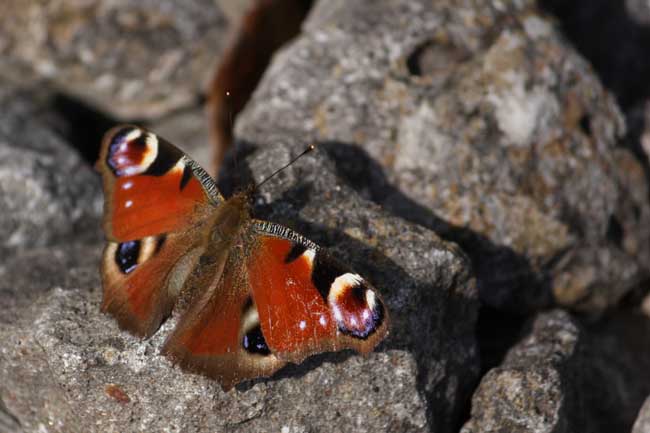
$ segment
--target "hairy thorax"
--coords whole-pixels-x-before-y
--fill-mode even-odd
[[[247,193],[240,193],[235,195],[220,206],[216,208],[213,216],[211,216],[207,229],[206,247],[206,251],[211,250],[216,252],[232,245],[251,221],[249,199]]]

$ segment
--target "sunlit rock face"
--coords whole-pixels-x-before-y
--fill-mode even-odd
[[[358,191],[396,215],[432,229],[446,239],[456,241],[472,259],[482,300],[493,307],[518,312],[558,304],[582,311],[602,312],[650,275],[650,212],[646,174],[635,155],[619,146],[626,129],[615,99],[604,89],[588,63],[566,41],[556,26],[537,10],[535,2],[474,2],[472,7],[460,7],[454,2],[378,2],[354,5],[335,1],[318,3],[305,26],[305,34],[278,56],[240,121],[240,131],[247,140],[259,137],[252,125],[272,119],[284,130],[301,131],[304,140],[320,142],[337,161],[337,171]]]

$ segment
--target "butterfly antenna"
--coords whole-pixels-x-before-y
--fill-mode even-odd
[[[256,190],[269,180],[274,177],[274,176],[294,163],[302,157],[315,149],[315,144],[310,144],[304,151],[295,157],[288,163],[274,172],[259,183],[254,186],[254,190]]]

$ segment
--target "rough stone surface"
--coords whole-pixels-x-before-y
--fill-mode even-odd
[[[650,210],[646,178],[634,156],[616,146],[625,129],[615,101],[603,89],[587,63],[568,46],[551,21],[538,13],[533,0],[500,2],[480,1],[464,6],[452,1],[377,2],[352,5],[344,1],[318,2],[305,27],[305,34],[277,57],[240,121],[247,125],[275,123],[277,130],[289,130],[307,140],[328,144],[343,163],[336,167],[352,180],[355,188],[393,213],[427,227],[456,242],[472,257],[483,300],[492,306],[520,311],[556,302],[583,310],[600,311],[611,305],[648,275],[650,259]],[[355,162],[345,165],[346,157]]]
[[[27,301],[13,301],[16,315],[0,329],[0,390],[6,406],[28,432],[47,426],[48,431],[68,431],[72,425],[83,431],[279,431],[286,427],[293,431],[451,431],[478,370],[478,360],[473,333],[476,310],[476,291],[465,257],[453,246],[440,240],[434,233],[383,213],[374,205],[365,202],[333,175],[333,165],[322,152],[287,170],[264,187],[258,205],[260,213],[294,227],[321,244],[332,246],[335,253],[369,278],[381,290],[390,309],[392,323],[390,338],[367,359],[347,353],[322,355],[280,372],[275,378],[241,386],[225,394],[210,380],[180,372],[157,352],[172,323],[168,323],[149,341],[140,341],[117,329],[115,322],[99,313],[100,292],[95,271],[100,243],[68,249],[63,265],[69,260],[77,264],[66,276],[35,281],[14,273],[20,262],[36,262],[40,272],[56,274],[62,263],[56,260],[40,262],[41,251],[31,251],[7,264],[4,276],[13,291],[40,294]],[[253,157],[250,166],[258,179],[287,160],[294,145],[267,146]],[[48,251],[57,258],[56,247]]]
[[[383,425],[397,425],[407,431],[425,431],[425,404],[417,393],[415,380],[417,367],[413,357],[405,351],[390,351],[372,354],[368,359],[339,356],[286,373],[285,377],[225,393],[213,382],[202,377],[186,374],[174,368],[156,352],[163,339],[162,333],[144,343],[120,332],[111,320],[98,314],[99,291],[55,289],[32,309],[31,322],[7,327],[0,332],[3,362],[0,369],[4,402],[26,431],[38,431],[43,425],[50,431],[280,431],[284,425],[296,429],[314,427],[318,431],[327,431],[326,426],[340,423],[345,427],[340,431],[369,431]],[[359,425],[363,420],[359,415],[371,409],[376,417],[370,426]],[[324,405],[333,410],[324,416],[315,408]]]
[[[147,126],[149,128],[172,143],[174,143],[208,171],[212,172],[212,152],[213,152],[206,125],[206,120],[202,108],[197,107],[190,109],[175,113],[158,120]]]
[[[641,157],[646,159],[646,165],[650,168],[650,99],[641,104],[635,112],[637,115],[640,128],[638,140],[639,140],[641,153]]]
[[[67,91],[97,105],[117,117],[133,119],[152,118],[194,102],[211,74],[213,65],[225,45],[228,22],[214,0],[161,1],[153,0],[72,0],[38,1],[4,0],[0,17],[0,66],[7,69],[27,64],[38,76],[48,78]]]
[[[637,419],[632,430],[632,433],[650,433],[650,398],[647,398],[640,411]]]
[[[13,323],[18,320],[26,309],[43,295],[47,294],[53,287],[69,288],[80,287],[98,287],[100,283],[98,265],[101,255],[101,248],[96,248],[94,243],[92,247],[73,239],[56,245],[29,249],[16,253],[9,254],[5,259],[0,261],[0,309],[3,313],[0,317],[0,326]]]
[[[627,312],[605,320],[597,325],[581,325],[565,311],[556,310],[538,315],[525,337],[509,351],[501,365],[489,371],[483,378],[473,397],[471,415],[461,432],[470,433],[503,431],[514,432],[582,432],[629,431],[639,408],[650,389],[650,350],[646,347],[639,347],[639,342],[650,337],[650,319],[639,314]]]
[[[101,189],[98,177],[88,165],[83,162],[77,153],[62,141],[55,131],[39,120],[41,109],[34,101],[33,89],[22,89],[0,79],[0,102],[3,108],[0,120],[0,226],[0,255],[6,256],[14,250],[51,244],[74,236],[78,239],[88,236],[99,238],[97,229],[101,212]]]
[[[479,362],[474,333],[478,302],[476,288],[467,257],[454,245],[443,241],[431,231],[384,212],[376,205],[361,198],[336,174],[335,163],[326,150],[320,150],[281,173],[263,187],[256,207],[259,215],[290,226],[332,250],[375,284],[383,294],[391,315],[391,334],[376,352],[365,358],[350,353],[324,354],[283,370],[273,378],[246,383],[225,394],[215,382],[179,371],[157,352],[173,323],[172,319],[149,341],[140,341],[119,330],[112,319],[98,312],[101,295],[98,266],[102,245],[99,235],[100,192],[98,178],[54,132],[39,122],[47,107],[35,107],[21,91],[7,90],[3,98],[8,113],[0,119],[1,149],[12,156],[3,160],[8,178],[20,177],[21,182],[9,183],[2,178],[3,198],[20,204],[0,209],[9,239],[23,233],[0,263],[0,308],[7,313],[0,318],[0,394],[2,423],[17,422],[24,431],[333,431],[423,431],[450,432],[458,422],[478,374]],[[262,149],[239,162],[241,175],[259,180],[303,148],[299,137],[271,135],[276,124],[268,123],[268,133],[248,134],[247,150],[255,143]],[[48,192],[40,197],[21,186],[33,183]],[[173,133],[192,135],[171,127]]]
[[[317,355],[270,378],[247,382],[226,393],[210,379],[184,373],[158,354],[162,342],[175,323],[172,317],[151,340],[141,341],[119,330],[112,319],[99,313],[101,294],[98,264],[103,244],[99,224],[102,199],[97,176],[68,145],[75,145],[89,162],[95,150],[88,138],[119,116],[146,118],[148,125],[206,165],[210,158],[203,114],[192,101],[200,89],[204,64],[217,58],[226,21],[233,21],[249,3],[227,0],[178,2],[71,0],[10,2],[11,12],[0,15],[0,253],[0,431],[51,432],[87,431],[290,432],[458,432],[574,432],[647,431],[650,366],[650,295],[639,313],[633,304],[648,293],[649,223],[646,101],[634,100],[640,123],[629,122],[626,143],[619,140],[625,130],[618,108],[590,69],[531,0],[426,1],[318,2],[301,37],[277,56],[258,91],[237,123],[237,163],[231,156],[220,176],[224,192],[261,180],[315,141],[318,148],[262,186],[255,204],[256,216],[285,224],[331,250],[380,289],[391,313],[391,333],[368,358],[349,352]],[[531,311],[555,302],[601,315],[576,316],[558,309],[539,314]],[[69,110],[53,102],[51,84],[61,87]],[[83,118],[79,101],[100,107]],[[526,322],[503,312],[537,314]],[[484,306],[477,330],[478,290]],[[76,123],[89,128],[72,139]],[[640,144],[625,147],[636,133]],[[635,295],[618,302],[635,285]],[[644,5],[626,1],[628,9]]]

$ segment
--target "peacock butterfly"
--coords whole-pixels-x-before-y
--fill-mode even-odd
[[[102,175],[105,197],[103,227],[108,241],[102,257],[103,300],[102,310],[111,314],[122,328],[140,337],[151,337],[174,309],[179,311],[178,322],[164,343],[162,353],[186,370],[216,378],[225,390],[244,380],[272,374],[289,362],[298,363],[311,354],[350,348],[362,353],[369,353],[388,333],[388,314],[380,295],[366,280],[349,270],[316,244],[283,226],[250,217],[251,201],[255,188],[238,193],[226,200],[220,194],[213,180],[199,165],[170,143],[143,128],[127,125],[114,128],[103,139],[98,167]]]

